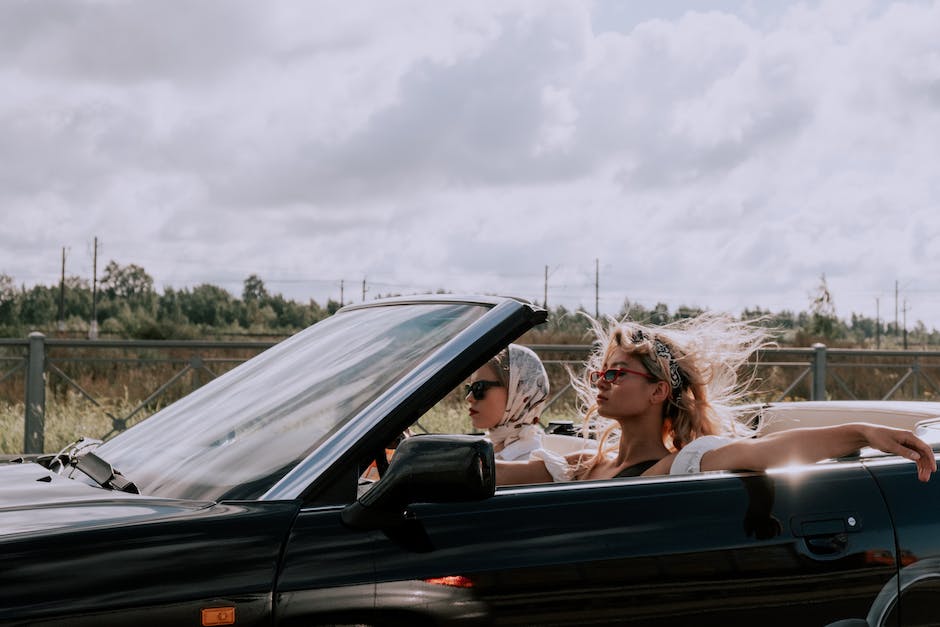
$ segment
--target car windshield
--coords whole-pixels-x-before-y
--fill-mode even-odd
[[[278,344],[100,446],[95,452],[137,485],[143,494],[176,498],[204,499],[245,498],[262,494],[331,435],[436,350],[485,313],[488,307],[474,304],[408,304],[357,309],[341,312]]]

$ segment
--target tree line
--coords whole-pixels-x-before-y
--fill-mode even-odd
[[[262,279],[254,273],[245,279],[240,297],[209,283],[181,289],[168,287],[158,294],[152,276],[136,264],[121,265],[112,260],[107,265],[98,286],[79,276],[69,276],[59,285],[16,286],[12,276],[0,272],[0,337],[25,337],[30,331],[41,331],[50,335],[87,336],[93,317],[97,320],[101,336],[138,339],[190,339],[240,335],[282,337],[298,331],[335,313],[343,305],[331,298],[322,306],[313,299],[301,303],[269,292]],[[808,346],[819,340],[831,346],[896,348],[940,346],[940,333],[918,321],[910,329],[852,312],[848,320],[837,317],[832,297],[823,274],[806,311],[772,311],[758,307],[744,309],[740,318],[758,320],[772,330],[781,345]],[[550,309],[548,322],[529,332],[524,339],[534,343],[586,343],[590,337],[587,318],[561,306]],[[660,325],[699,314],[703,309],[684,305],[672,310],[662,302],[650,308],[626,299],[615,316]]]
[[[323,307],[314,301],[300,303],[277,294],[270,294],[261,278],[254,274],[244,280],[241,298],[218,286],[207,283],[184,289],[165,288],[160,294],[155,290],[153,278],[140,266],[133,264],[123,266],[112,260],[105,267],[100,283],[94,287],[86,278],[67,276],[62,284],[53,286],[16,287],[12,277],[0,273],[0,336],[21,337],[33,330],[70,335],[87,334],[92,318],[97,319],[101,335],[140,339],[189,339],[226,335],[259,335],[282,336],[291,334],[333,314],[342,306],[330,298]]]

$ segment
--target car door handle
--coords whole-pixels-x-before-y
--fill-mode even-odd
[[[827,536],[850,533],[861,531],[862,527],[861,519],[857,515],[847,512],[817,514],[792,517],[790,521],[791,530],[794,536],[800,537]]]
[[[831,513],[826,514],[795,517],[791,519],[791,529],[795,537],[802,537],[809,552],[818,556],[832,556],[844,552],[848,546],[848,533],[860,531],[862,526],[859,517],[851,513]]]

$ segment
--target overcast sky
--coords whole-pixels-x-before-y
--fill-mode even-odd
[[[687,1],[625,2],[529,1],[146,1],[7,0],[0,7],[0,269],[19,284],[58,284],[62,247],[67,249],[66,274],[91,278],[93,239],[99,237],[99,273],[108,260],[145,267],[159,290],[213,283],[240,297],[242,282],[251,273],[288,298],[356,301],[382,294],[437,290],[507,293],[542,301],[548,267],[548,304],[594,309],[596,270],[600,311],[616,313],[626,298],[649,307],[659,302],[738,312],[745,307],[805,311],[824,272],[840,318],[856,313],[894,319],[895,285],[909,318],[940,328],[940,0],[796,2]]]

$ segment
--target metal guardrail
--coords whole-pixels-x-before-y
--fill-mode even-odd
[[[11,381],[21,376],[25,401],[23,453],[44,453],[47,389],[53,384],[71,390],[95,406],[111,420],[111,430],[105,438],[124,429],[147,408],[162,399],[168,402],[216,377],[220,368],[232,367],[272,346],[277,342],[125,340],[82,340],[46,338],[43,334],[34,332],[26,339],[0,339],[0,400],[4,400],[4,391],[18,387]],[[904,398],[914,400],[932,400],[940,398],[940,351],[840,349],[817,344],[809,348],[781,348],[760,350],[753,364],[758,379],[754,401]],[[70,368],[141,367],[154,364],[162,365],[164,379],[133,402],[133,407],[117,415],[102,404],[96,394],[69,372]],[[529,346],[542,358],[552,380],[554,392],[548,406],[570,399],[573,393],[565,368],[577,369],[589,353],[590,345],[541,344]],[[191,385],[182,388],[188,375]]]
[[[96,406],[111,422],[111,431],[104,435],[102,440],[127,428],[132,420],[144,409],[163,398],[171,403],[180,396],[179,390],[171,394],[172,387],[179,388],[186,376],[190,377],[190,391],[217,377],[217,368],[234,366],[276,344],[272,342],[141,340],[83,340],[46,338],[42,333],[34,332],[25,340],[0,338],[0,386],[23,372],[24,406],[24,428],[23,453],[44,453],[47,389],[56,381]],[[166,366],[173,372],[122,415],[116,415],[106,407],[94,393],[67,372],[70,364],[94,366],[123,364],[128,367],[139,367],[145,364]],[[247,352],[251,355],[239,357],[230,356],[233,351]],[[105,354],[124,351],[136,353],[130,356]],[[210,356],[217,352],[229,353],[229,356],[216,357]],[[87,356],[98,352],[101,356]],[[154,351],[162,356],[151,356]]]
[[[777,402],[787,400],[940,400],[940,351],[882,350],[830,348],[823,344],[815,344],[807,348],[770,348],[759,351],[748,365],[754,372],[757,385],[750,401]],[[531,345],[547,366],[581,363],[570,358],[552,359],[551,354],[577,353],[581,360],[587,356],[590,347],[563,345]],[[552,396],[553,403],[571,389],[570,382]]]

